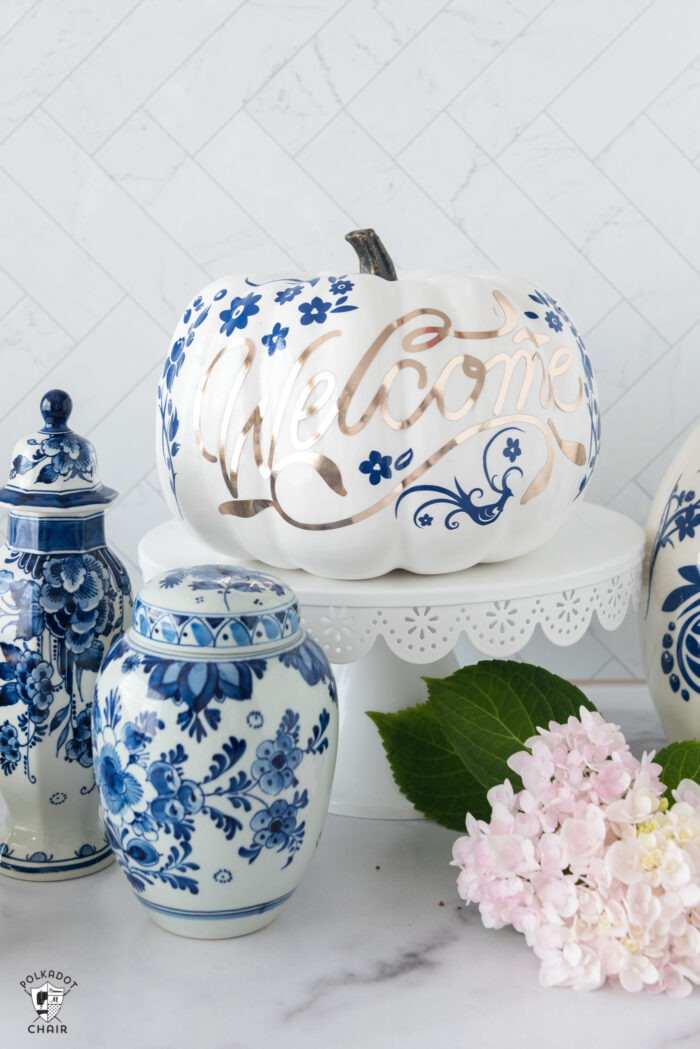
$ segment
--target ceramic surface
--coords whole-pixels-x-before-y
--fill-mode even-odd
[[[590,478],[599,453],[600,419],[591,362],[578,330],[557,300],[523,278],[502,274],[406,273],[393,280],[369,273],[269,277],[230,275],[206,287],[187,307],[175,331],[159,387],[157,403],[157,455],[162,486],[171,507],[195,533],[221,553],[339,578],[371,578],[401,566],[417,573],[447,573],[481,562],[515,557],[542,544],[557,530]]]
[[[103,506],[117,494],[99,483],[93,445],[69,429],[70,397],[56,389],[45,395],[41,405],[45,425],[15,446],[8,484],[0,492],[0,500],[10,505],[7,544],[0,548],[0,787],[8,811],[0,827],[0,873],[30,880],[65,879],[91,873],[114,860],[98,812],[93,770],[91,736],[91,703],[97,670],[109,646],[131,620],[130,582],[123,566],[105,544]]]
[[[336,686],[323,650],[302,632],[293,591],[267,573],[210,564],[163,573],[148,582],[135,601],[133,627],[111,648],[100,673],[93,712],[96,779],[109,840],[133,891],[161,927],[186,936],[214,938],[242,935],[268,924],[297,887],[314,852],[326,815],[336,754],[338,725]]]
[[[656,494],[647,524],[647,547],[640,624],[644,661],[648,684],[666,734],[671,741],[700,737],[700,428],[695,429],[674,458]]]

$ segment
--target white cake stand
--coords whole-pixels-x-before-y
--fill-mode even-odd
[[[631,602],[636,608],[640,589],[644,531],[628,518],[600,506],[578,503],[568,521],[544,547],[514,560],[477,566],[449,575],[421,576],[398,570],[376,580],[344,581],[314,576],[300,570],[271,569],[298,594],[305,628],[315,637],[333,664],[339,689],[340,739],[330,810],[336,814],[381,818],[416,818],[417,812],[396,788],[376,728],[364,712],[368,710],[394,712],[428,697],[422,676],[443,677],[460,666],[453,650],[462,633],[484,656],[511,657],[526,645],[538,623],[549,640],[558,645],[571,645],[583,636],[595,612],[604,628],[614,630],[622,623]],[[220,562],[262,567],[260,563],[225,557],[191,536],[180,521],[169,521],[147,532],[139,546],[139,562],[144,578],[186,564]]]

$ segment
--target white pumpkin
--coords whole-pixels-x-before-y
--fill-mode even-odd
[[[589,480],[599,449],[599,414],[591,364],[574,324],[555,300],[523,278],[504,274],[407,273],[398,278],[376,234],[368,230],[347,235],[360,257],[360,274],[281,277],[228,276],[209,285],[188,307],[176,329],[158,392],[158,459],[162,484],[171,507],[201,539],[225,554],[256,558],[272,565],[341,578],[373,578],[400,566],[417,573],[442,573],[523,554],[548,540]]]

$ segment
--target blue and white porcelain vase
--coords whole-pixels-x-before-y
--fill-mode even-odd
[[[6,546],[0,547],[0,789],[7,809],[0,821],[0,873],[27,880],[61,880],[93,873],[114,860],[99,814],[93,770],[91,735],[91,706],[96,675],[105,652],[131,621],[130,581],[122,564],[105,544],[104,508],[118,493],[99,482],[93,445],[67,426],[72,403],[65,391],[51,390],[40,401],[44,425],[15,446],[8,484],[0,491],[0,501],[10,506]]]
[[[673,460],[656,494],[647,523],[647,546],[640,613],[642,645],[648,684],[665,732],[670,741],[700,737],[700,426],[689,437]]]
[[[174,933],[201,938],[223,938],[249,933],[268,924],[297,887],[315,851],[327,810],[336,754],[338,723],[335,681],[324,653],[302,630],[295,594],[273,576],[229,566],[205,565],[163,573],[149,581],[135,600],[133,626],[109,651],[98,680],[93,713],[96,779],[109,840],[132,888],[157,924]]]

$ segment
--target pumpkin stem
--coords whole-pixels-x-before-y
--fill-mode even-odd
[[[362,229],[349,232],[345,238],[353,247],[358,257],[360,273],[372,274],[389,281],[397,280],[396,271],[392,260],[379,237],[373,229]]]

